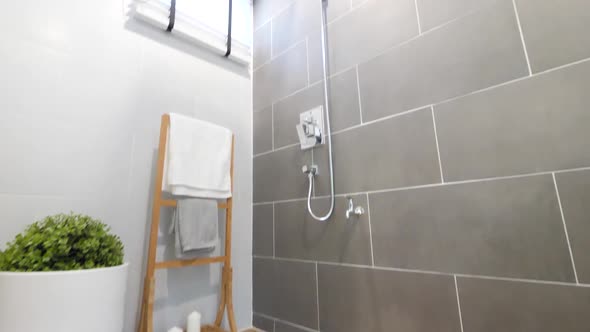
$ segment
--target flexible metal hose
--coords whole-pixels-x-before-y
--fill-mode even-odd
[[[328,144],[330,183],[330,200],[331,198],[330,208],[327,214],[323,216],[317,216],[313,213],[311,205],[311,197],[314,184],[314,179],[315,175],[312,171],[308,174],[309,186],[307,203],[308,211],[313,218],[319,221],[327,221],[331,216],[333,214],[335,202],[334,181],[333,167],[331,130],[328,81],[328,70],[327,47],[327,18],[326,14],[327,0],[322,0],[322,19],[321,30],[322,52],[323,72],[324,96],[326,111],[326,127]]]

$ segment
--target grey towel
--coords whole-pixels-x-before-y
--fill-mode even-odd
[[[175,243],[177,256],[182,257],[183,255],[211,251],[218,245],[218,209],[216,200],[196,199],[181,199],[177,201],[177,206],[173,218],[171,229],[175,234]]]

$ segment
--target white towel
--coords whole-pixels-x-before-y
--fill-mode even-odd
[[[174,195],[183,196],[219,199],[231,198],[231,182],[230,173],[232,132],[226,128],[200,120],[177,114],[171,113],[167,142],[167,149],[162,190]]]

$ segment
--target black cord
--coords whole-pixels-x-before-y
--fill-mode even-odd
[[[229,0],[229,10],[228,25],[227,44],[227,50],[225,56],[225,57],[229,57],[231,53],[232,41],[232,0]]]
[[[169,19],[169,24],[166,30],[166,31],[170,32],[174,29],[176,12],[176,0],[171,0],[170,14]]]

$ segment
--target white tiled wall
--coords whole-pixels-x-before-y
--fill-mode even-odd
[[[233,130],[237,139],[233,254],[234,258],[234,297],[238,326],[249,327],[251,319],[251,196],[252,180],[251,87],[249,71],[219,57],[172,39],[165,33],[126,18],[123,0],[44,1],[38,0],[2,1],[0,20],[0,248],[28,224],[49,214],[72,211],[90,214],[107,222],[122,239],[126,247],[126,259],[131,263],[125,330],[134,332],[142,284],[154,163],[161,113],[172,112],[187,114],[225,126]],[[186,313],[195,309],[203,312],[205,321],[213,320],[217,302],[218,270],[200,269],[157,274],[162,281],[156,293],[156,332],[181,323]],[[249,22],[233,26],[252,34]]]

